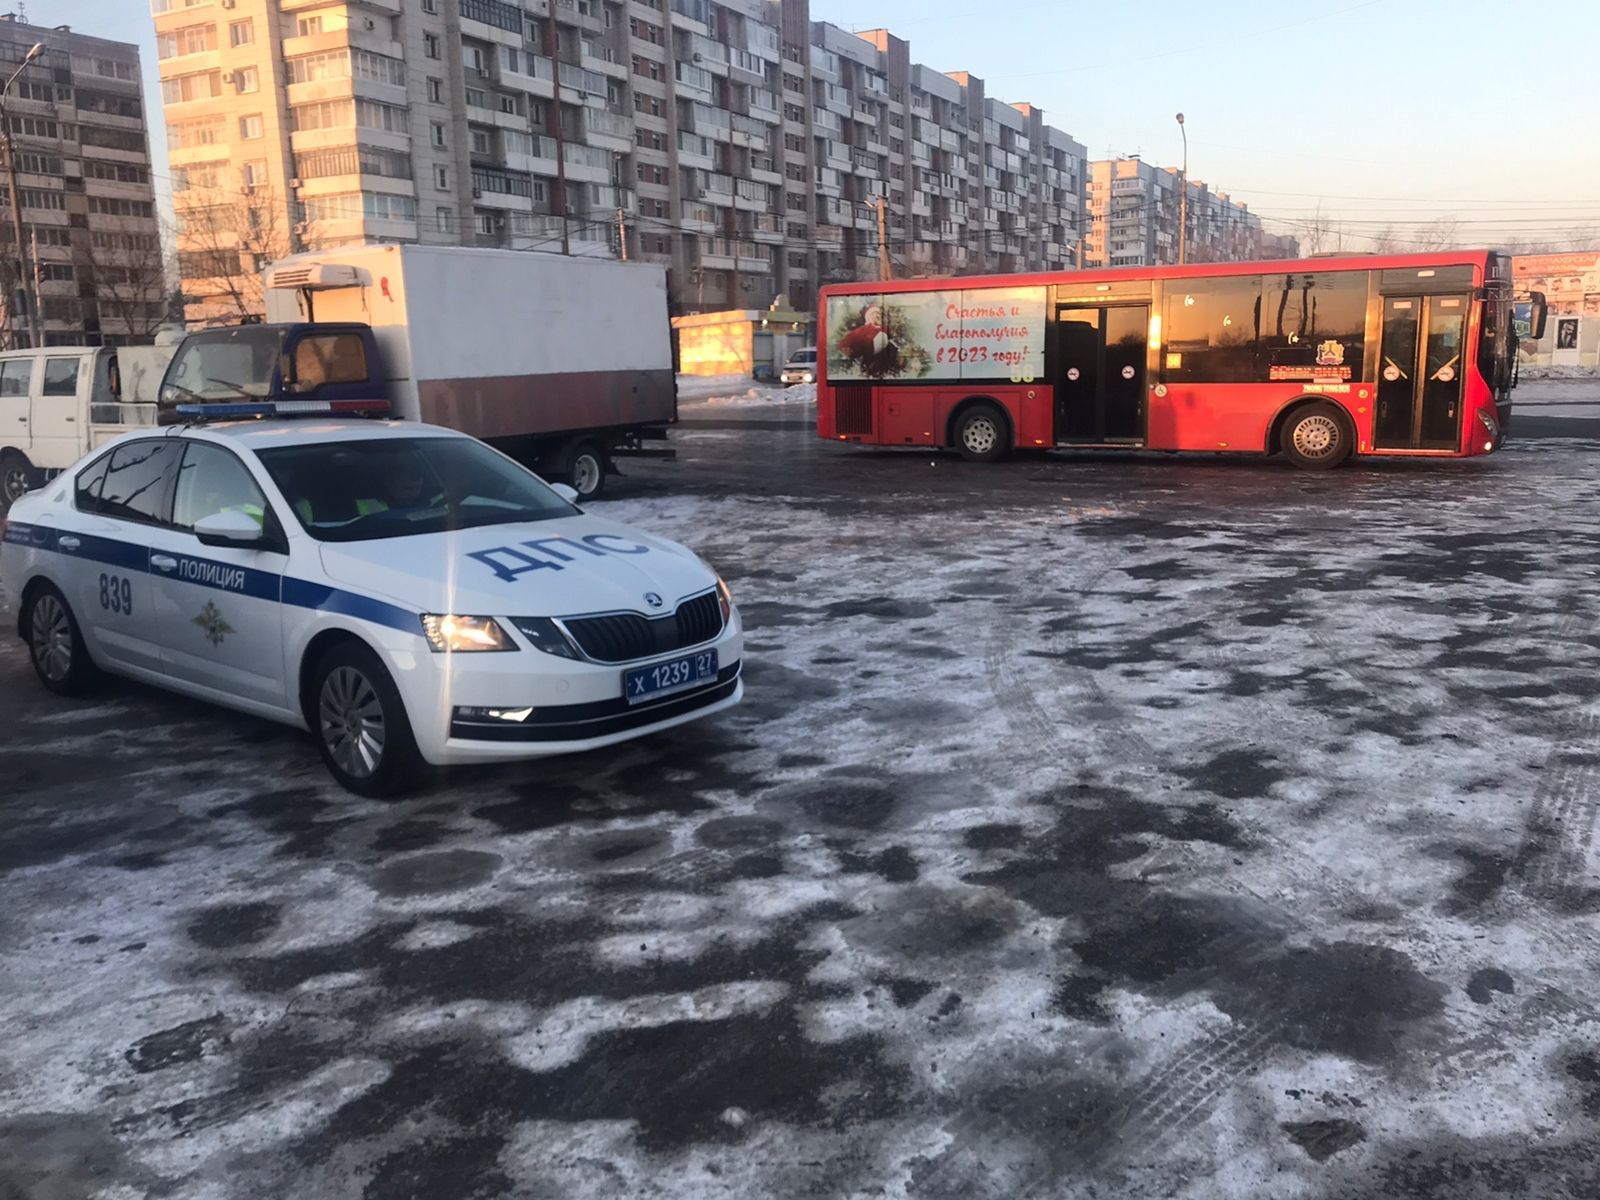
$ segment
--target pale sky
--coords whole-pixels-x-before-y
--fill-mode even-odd
[[[1462,242],[1563,241],[1572,230],[1600,227],[1600,14],[1598,0],[1553,0],[1521,5],[1502,0],[1091,0],[812,0],[812,16],[853,30],[884,26],[911,42],[912,59],[939,70],[969,70],[985,80],[992,97],[1032,102],[1097,156],[1136,153],[1160,165],[1178,165],[1182,151],[1175,112],[1186,114],[1190,174],[1247,202],[1275,228],[1298,233],[1318,209],[1344,223],[1352,250],[1366,248],[1359,236],[1391,223],[1404,232],[1446,215],[1459,218]],[[26,0],[29,20],[138,43],[143,53],[159,173],[165,174],[164,138],[155,88],[153,27],[145,0]]]

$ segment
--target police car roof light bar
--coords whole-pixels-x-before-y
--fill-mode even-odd
[[[307,400],[230,402],[179,404],[174,409],[180,415],[200,420],[228,420],[232,419],[310,416],[323,416],[334,414],[385,416],[392,410],[389,401],[379,399],[323,400]]]

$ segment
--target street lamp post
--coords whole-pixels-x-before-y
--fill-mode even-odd
[[[1188,230],[1187,219],[1187,140],[1184,113],[1180,112],[1175,115],[1183,138],[1183,162],[1181,175],[1180,212],[1179,265],[1186,264],[1186,247]]]
[[[36,43],[29,50],[17,68],[0,88],[0,134],[3,138],[7,166],[14,237],[17,245],[18,286],[26,291],[29,322],[30,343],[34,348],[42,344],[37,289],[31,282],[33,275],[23,231],[18,175],[14,143],[5,101],[11,87],[23,72],[45,49],[42,43]],[[12,339],[14,349],[16,341],[16,327],[12,326]]]

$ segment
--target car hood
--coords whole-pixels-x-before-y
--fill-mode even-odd
[[[320,548],[323,567],[329,582],[421,612],[495,616],[560,616],[621,610],[655,616],[672,610],[680,600],[714,587],[716,576],[692,552],[677,544],[601,518],[584,514],[562,519],[348,543],[323,543]]]

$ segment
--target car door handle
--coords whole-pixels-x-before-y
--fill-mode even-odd
[[[152,567],[165,572],[170,572],[178,567],[178,560],[170,556],[157,554],[152,554],[149,560]]]
[[[76,537],[68,535],[63,535],[58,538],[57,545],[59,549],[67,551],[74,551],[79,548],[81,544],[80,540]]]

